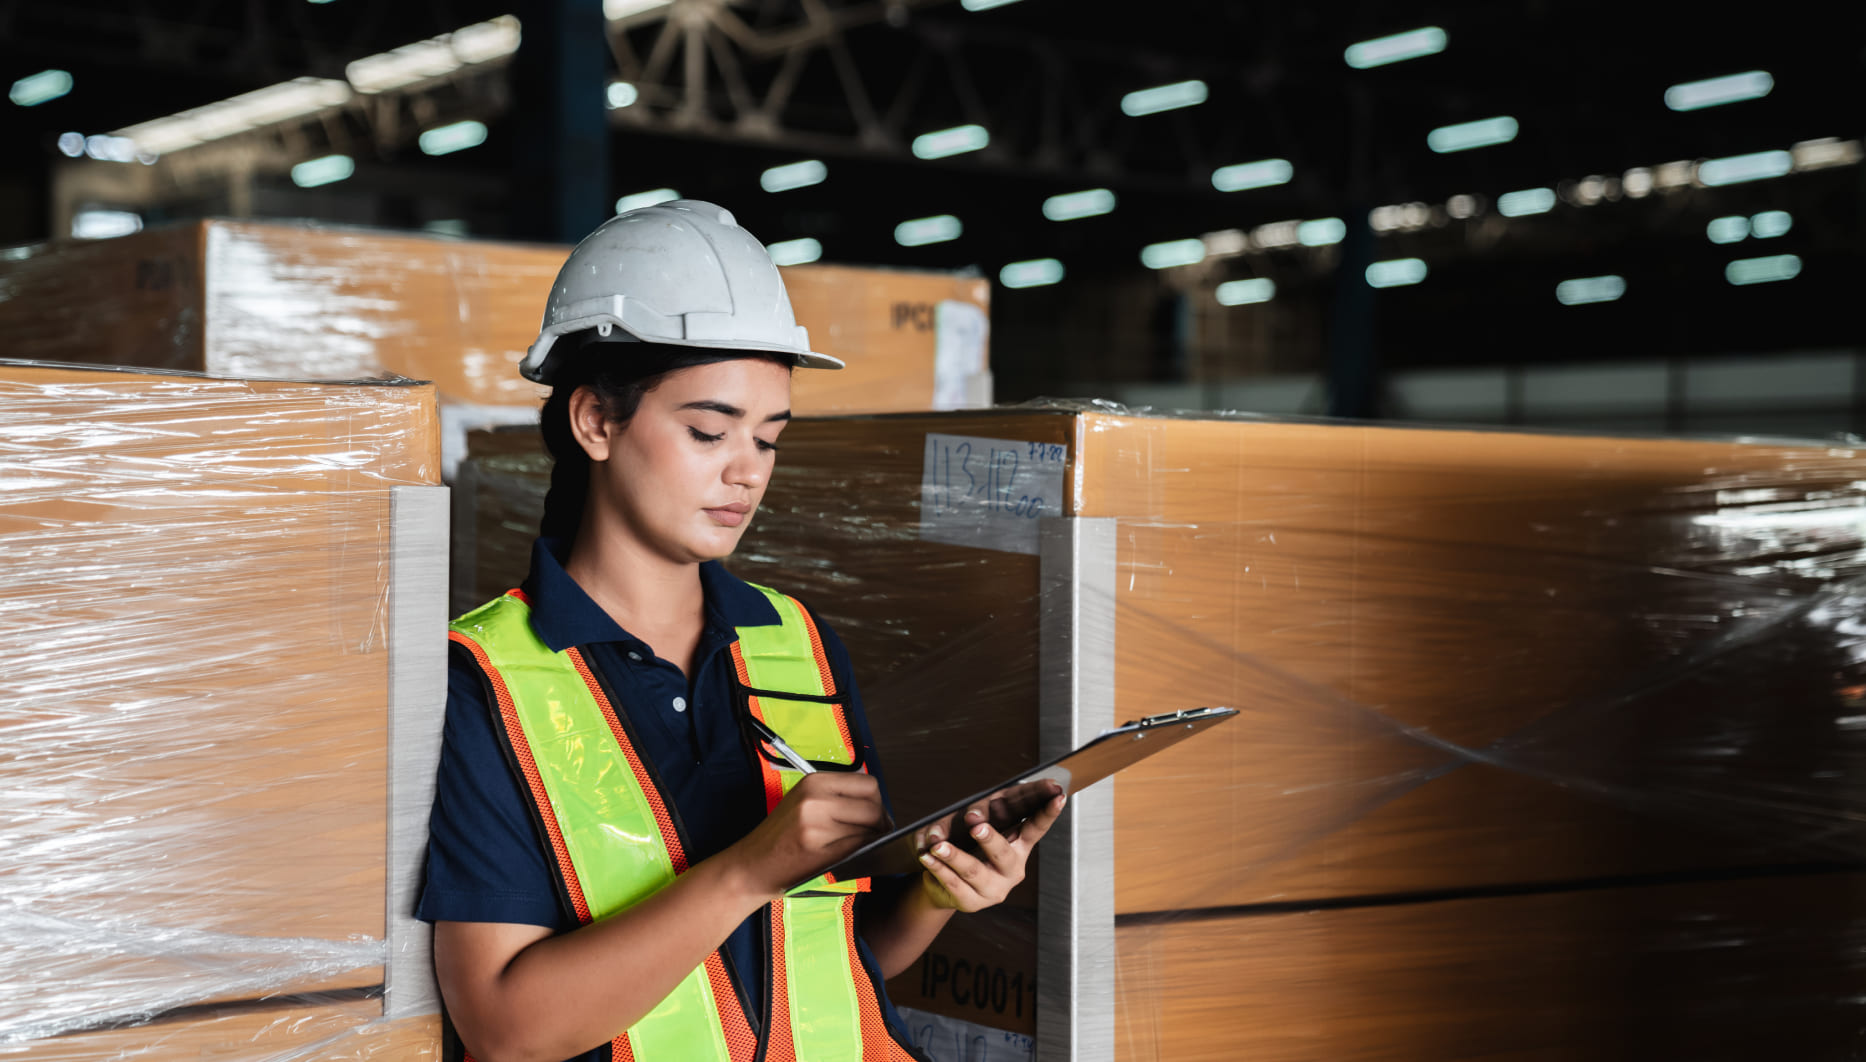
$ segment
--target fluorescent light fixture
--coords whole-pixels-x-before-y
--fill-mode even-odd
[[[1785,211],[1774,210],[1756,214],[1749,219],[1750,233],[1753,237],[1760,239],[1775,238],[1786,234],[1791,230],[1793,222],[1792,215]]]
[[[456,152],[478,146],[487,140],[488,130],[484,123],[472,119],[453,123],[425,131],[418,137],[418,146],[425,154],[437,156]]]
[[[1863,154],[1862,143],[1858,140],[1841,141],[1837,138],[1831,137],[1799,142],[1791,148],[1797,171],[1805,171],[1860,163]]]
[[[1204,234],[1202,238],[1207,258],[1228,257],[1243,253],[1249,249],[1250,243],[1248,235],[1241,230],[1235,229],[1227,229]]]
[[[1674,85],[1665,91],[1664,100],[1667,107],[1675,111],[1684,112],[1764,97],[1773,89],[1773,77],[1767,71],[1750,71],[1744,73]]]
[[[912,143],[912,152],[916,157],[929,160],[943,158],[983,149],[989,144],[989,132],[982,125],[970,124],[928,133],[916,137]]]
[[[968,11],[983,11],[1017,2],[1017,0],[961,0],[961,7]]]
[[[86,139],[83,134],[74,131],[61,134],[57,141],[57,145],[61,153],[70,158],[78,158],[83,156],[85,152]]]
[[[133,212],[118,210],[97,209],[77,212],[72,218],[71,236],[82,239],[104,239],[127,235],[141,230],[143,225],[141,216]]]
[[[300,187],[307,188],[317,187],[346,179],[353,175],[355,168],[353,159],[348,155],[337,154],[322,157],[297,164],[291,168],[291,180]]]
[[[1042,212],[1047,219],[1054,221],[1067,221],[1110,213],[1116,207],[1116,197],[1110,189],[1098,188],[1074,193],[1061,194],[1047,198],[1042,205]]]
[[[505,15],[492,20],[467,26],[448,34],[355,60],[346,67],[347,80],[360,93],[378,93],[446,76],[464,67],[508,56],[516,51],[521,41],[520,23],[514,16]]]
[[[1739,242],[1750,235],[1750,220],[1743,216],[1727,216],[1714,219],[1706,226],[1706,234],[1710,241],[1716,244],[1729,244]]]
[[[1697,168],[1697,179],[1701,184],[1712,187],[1780,177],[1793,171],[1793,157],[1789,151],[1777,150],[1703,161]]]
[[[959,237],[963,230],[961,220],[951,215],[938,215],[905,221],[896,226],[894,234],[897,243],[903,246],[911,247],[951,241]]]
[[[134,141],[126,137],[99,134],[85,138],[84,154],[96,160],[127,163],[135,160],[137,156],[137,146]]]
[[[434,219],[425,222],[422,226],[423,231],[438,236],[459,239],[464,239],[470,235],[469,227],[465,219]]]
[[[604,0],[603,6],[605,18],[614,21],[667,8],[671,5],[672,0]]]
[[[1372,263],[1365,269],[1365,277],[1368,284],[1375,288],[1383,288],[1418,284],[1428,276],[1428,265],[1420,258],[1405,258]]]
[[[1285,159],[1267,159],[1254,162],[1237,164],[1222,167],[1214,171],[1211,178],[1213,186],[1219,191],[1228,192],[1247,190],[1278,185],[1289,182],[1293,176],[1293,166]]]
[[[139,152],[161,155],[316,114],[348,104],[354,96],[350,85],[341,80],[302,77],[119,130],[117,135],[134,141]]]
[[[1792,279],[1800,273],[1802,265],[1801,258],[1792,254],[1734,260],[1725,267],[1725,278],[1731,285],[1742,286]]]
[[[805,264],[818,261],[822,254],[822,247],[819,241],[813,238],[802,238],[792,240],[775,242],[767,246],[767,251],[775,265],[788,266]]]
[[[679,199],[679,193],[671,188],[660,188],[622,196],[615,202],[615,213],[621,214],[629,211]]]
[[[74,83],[72,75],[67,70],[50,69],[16,80],[9,89],[9,100],[20,107],[33,107],[63,97],[71,91]]]
[[[1519,130],[1518,122],[1508,115],[1436,128],[1429,133],[1427,139],[1428,146],[1434,153],[1451,153],[1507,143],[1515,139]]]
[[[1205,258],[1204,240],[1193,238],[1151,244],[1143,248],[1140,254],[1143,264],[1150,269],[1161,269],[1196,264]]]
[[[1249,237],[1255,246],[1268,249],[1293,246],[1299,243],[1298,233],[1302,222],[1291,220],[1263,224],[1252,230]]]
[[[1497,200],[1498,212],[1506,217],[1517,217],[1545,213],[1552,209],[1556,202],[1556,193],[1550,188],[1535,188],[1510,192],[1499,196]]]
[[[1561,304],[1570,306],[1615,301],[1624,295],[1626,284],[1624,278],[1616,275],[1601,276],[1566,280],[1556,286],[1556,298]]]
[[[1332,217],[1301,222],[1297,230],[1297,241],[1304,246],[1315,247],[1332,245],[1340,242],[1346,237],[1347,227],[1343,219]]]
[[[775,193],[821,184],[827,177],[827,166],[819,160],[806,160],[767,169],[761,174],[760,185],[766,192]]]
[[[1230,281],[1219,284],[1215,291],[1216,300],[1221,304],[1227,306],[1234,306],[1261,303],[1269,301],[1274,297],[1276,289],[1274,281],[1268,278],[1251,278]]]
[[[636,86],[629,82],[623,81],[617,81],[609,84],[606,91],[606,106],[611,110],[629,107],[639,100],[639,91]]]
[[[1654,186],[1654,173],[1649,167],[1635,167],[1623,172],[1622,183],[1625,194],[1631,198],[1642,198],[1651,193]]]
[[[1009,263],[1000,270],[1000,281],[1006,288],[1025,288],[1050,285],[1061,281],[1065,274],[1064,266],[1059,260],[1050,258]]]
[[[1447,33],[1439,27],[1432,26],[1353,44],[1344,51],[1344,59],[1351,68],[1365,69],[1434,54],[1444,51],[1448,41]]]
[[[1122,97],[1120,106],[1123,113],[1131,117],[1139,117],[1202,104],[1208,99],[1208,89],[1205,81],[1194,79],[1131,92]]]

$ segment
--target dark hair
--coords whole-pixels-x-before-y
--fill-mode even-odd
[[[541,437],[554,463],[539,533],[569,543],[573,541],[583,518],[591,474],[591,461],[572,433],[569,412],[570,397],[581,387],[590,388],[609,422],[625,425],[635,414],[642,398],[675,371],[746,357],[760,357],[791,367],[792,360],[782,355],[757,352],[683,347],[644,343],[589,342],[582,337],[566,337],[561,342],[578,344],[560,364],[540,415]]]

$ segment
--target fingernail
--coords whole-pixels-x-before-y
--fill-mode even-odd
[[[990,831],[990,827],[984,824],[980,824],[972,830],[972,836],[981,840],[987,836]]]
[[[942,839],[943,834],[940,827],[934,826],[928,830],[927,837],[929,841],[936,842]]]
[[[984,813],[975,809],[967,812],[966,819],[972,822],[979,822],[984,820]]]
[[[948,845],[942,843],[934,847],[933,854],[943,858],[950,854],[950,849]]]
[[[1068,798],[1066,793],[1064,794],[1060,794],[1058,798],[1059,802],[1059,808],[1066,806],[1067,800]]]
[[[930,867],[934,865],[934,860],[932,856],[926,853],[921,853],[919,856],[919,861],[924,865]]]

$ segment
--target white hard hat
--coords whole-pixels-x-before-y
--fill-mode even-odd
[[[810,350],[807,330],[797,325],[782,278],[762,244],[721,207],[697,200],[677,200],[624,212],[602,224],[573,249],[559,273],[547,303],[540,334],[519,367],[526,379],[550,384],[559,362],[550,355],[559,337],[592,330],[598,340],[777,353],[792,356],[799,367],[841,369],[844,362]]]

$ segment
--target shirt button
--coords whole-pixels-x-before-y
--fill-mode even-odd
[[[636,662],[640,662],[643,658],[639,652],[630,650],[627,654],[630,660]]]
[[[672,702],[673,709],[677,712],[684,712],[687,707],[687,700],[683,697],[675,697]]]

